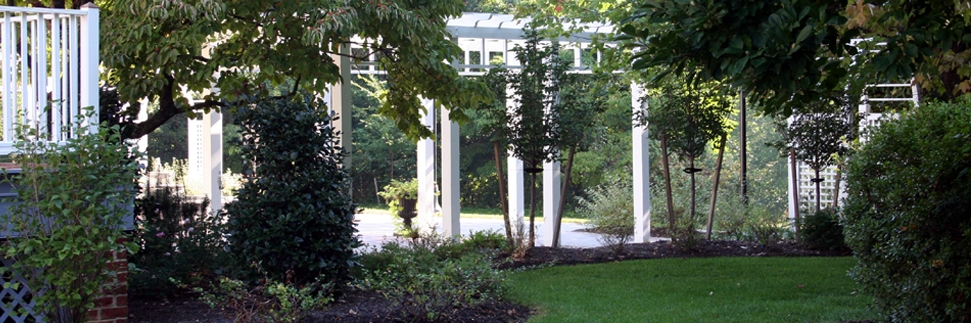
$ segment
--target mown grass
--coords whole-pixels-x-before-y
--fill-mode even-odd
[[[871,297],[854,293],[855,284],[845,273],[856,262],[851,258],[733,258],[661,259],[577,266],[561,266],[515,273],[510,276],[510,299],[540,310],[540,314],[531,319],[530,323],[549,322],[833,322],[870,319],[878,316],[868,308]]]

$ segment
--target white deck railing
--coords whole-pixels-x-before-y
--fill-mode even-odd
[[[13,144],[17,141],[15,130],[17,124],[25,124],[38,129],[45,139],[60,142],[77,135],[76,131],[71,131],[70,126],[78,117],[83,117],[83,108],[94,107],[94,122],[82,121],[82,129],[92,132],[96,130],[99,93],[99,9],[92,4],[87,4],[79,10],[33,8],[0,6],[0,56],[0,84],[2,105],[0,129],[0,156],[14,152]]]

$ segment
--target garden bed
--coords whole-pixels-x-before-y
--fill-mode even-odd
[[[763,247],[751,241],[701,241],[695,251],[682,251],[665,241],[646,244],[629,244],[621,254],[616,254],[607,248],[560,248],[538,247],[533,249],[522,259],[509,259],[505,254],[499,257],[499,267],[506,269],[526,268],[535,266],[588,264],[640,259],[708,257],[802,257],[825,256],[848,256],[848,252],[819,251],[806,249],[795,243],[784,242],[772,247]],[[231,317],[219,310],[210,308],[189,293],[175,299],[167,300],[156,300],[134,297],[130,302],[130,322],[174,323],[179,322],[207,322],[212,323],[233,322]],[[403,322],[398,309],[378,293],[358,290],[348,290],[342,298],[330,304],[326,310],[312,313],[304,322]],[[526,306],[504,302],[489,302],[471,308],[457,309],[454,317],[463,318],[453,322],[526,322],[532,313]]]

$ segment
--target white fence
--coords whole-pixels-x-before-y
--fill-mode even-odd
[[[60,142],[78,134],[70,132],[69,127],[76,118],[82,115],[84,107],[92,107],[97,114],[99,94],[99,9],[91,3],[77,10],[32,8],[0,6],[0,12],[3,16],[0,22],[0,69],[0,98],[2,102],[2,120],[0,132],[0,155],[11,154],[16,140],[16,124],[23,124],[39,129],[44,139]],[[95,113],[95,122],[85,122],[81,125],[89,131],[96,131],[97,117]]]

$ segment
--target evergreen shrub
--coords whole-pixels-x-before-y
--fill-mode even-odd
[[[843,228],[837,211],[831,208],[827,208],[810,215],[803,217],[800,221],[798,234],[799,240],[811,249],[820,250],[827,250],[838,251],[847,249],[844,237]]]
[[[339,282],[347,279],[349,267],[354,263],[354,249],[360,244],[353,221],[355,206],[349,195],[349,179],[341,165],[342,153],[325,107],[318,108],[309,102],[299,102],[288,99],[270,99],[238,108],[236,120],[241,126],[242,153],[249,164],[241,187],[236,193],[237,201],[226,205],[225,210],[229,215],[229,235],[230,249],[238,259],[242,268],[253,268],[254,263],[264,268],[269,278],[288,283],[301,283],[313,280],[324,274],[326,282]]]
[[[860,263],[850,273],[865,291],[874,295],[885,319],[894,322],[971,322],[971,98],[966,96],[950,103],[930,103],[903,114],[896,120],[886,120],[850,160],[847,175],[847,197],[844,215],[846,240]]]

